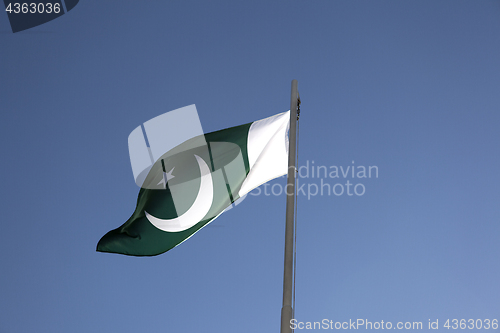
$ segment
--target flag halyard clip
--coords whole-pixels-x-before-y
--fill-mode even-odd
[[[297,96],[298,94],[297,99],[297,121],[299,120],[300,116],[300,106],[301,104],[300,95],[297,91]]]

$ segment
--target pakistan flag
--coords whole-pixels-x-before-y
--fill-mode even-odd
[[[130,218],[120,227],[109,232],[101,238],[97,245],[97,251],[139,256],[151,256],[163,253],[173,248],[186,240],[220,215],[236,201],[255,188],[272,179],[286,174],[288,159],[288,139],[289,111],[274,116],[247,124],[193,137],[171,149],[156,160],[143,176],[135,210]]]

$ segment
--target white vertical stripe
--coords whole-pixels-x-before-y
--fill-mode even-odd
[[[254,122],[251,126],[249,130],[247,145],[247,149],[250,168],[250,171],[239,192],[240,197],[251,191],[253,189],[272,179],[279,177],[287,173],[288,161],[287,132],[289,121],[289,111],[261,120]]]

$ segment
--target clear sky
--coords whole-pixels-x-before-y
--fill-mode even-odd
[[[139,188],[133,182],[126,137],[140,124],[167,111],[195,103],[205,132],[255,121],[289,109],[291,79],[298,79],[301,100],[299,165],[339,167],[377,166],[379,177],[304,177],[300,181],[305,191],[298,199],[296,318],[303,322],[327,319],[336,322],[363,319],[373,322],[422,322],[425,331],[429,322],[439,320],[441,333],[446,319],[500,319],[500,173],[499,127],[500,123],[500,1],[154,1],[82,0],[71,12],[49,23],[13,35],[5,12],[0,14],[1,205],[0,280],[0,332],[279,332],[282,295],[285,197],[262,194],[248,198],[175,249],[156,257],[140,258],[95,252],[96,243],[105,233],[125,222],[134,210]],[[363,184],[364,195],[306,195],[322,182],[326,184]],[[285,184],[284,177],[270,184]]]

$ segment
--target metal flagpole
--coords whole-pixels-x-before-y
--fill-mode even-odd
[[[289,141],[288,175],[286,189],[287,196],[286,207],[285,247],[284,264],[283,295],[283,303],[281,313],[281,333],[291,333],[292,331],[290,323],[293,318],[292,300],[293,282],[293,258],[294,224],[294,206],[296,162],[296,128],[298,100],[298,84],[297,80],[292,80],[291,89],[290,114]]]

